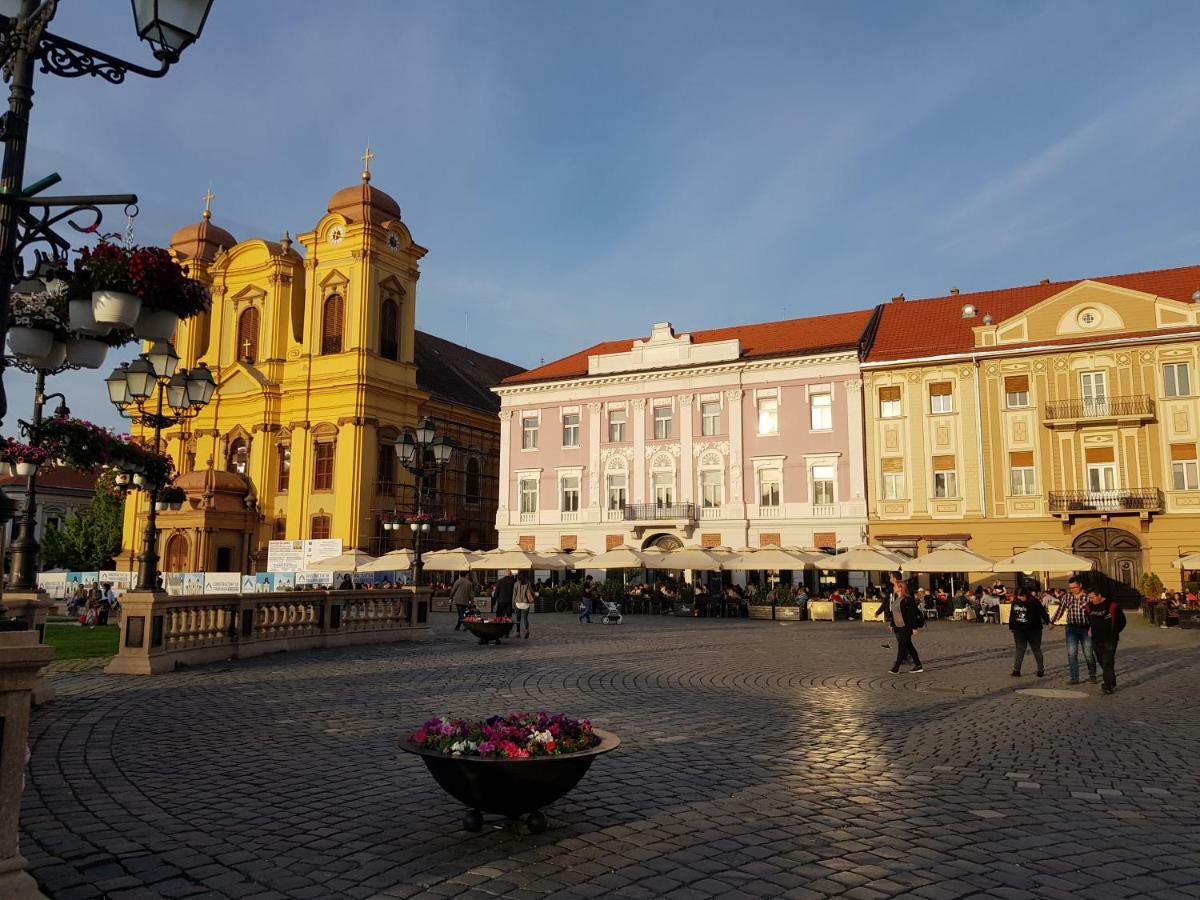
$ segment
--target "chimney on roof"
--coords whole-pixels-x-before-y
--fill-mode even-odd
[[[1047,285],[1045,284],[1050,284],[1050,279],[1048,278],[1042,278],[1040,282],[1040,284]]]
[[[989,325],[993,324],[994,320],[992,315],[989,313],[984,315],[983,320],[982,320],[985,325]]]
[[[952,287],[950,290],[950,295],[955,296],[959,295],[960,291],[957,287]]]
[[[905,302],[905,297],[903,293],[901,293],[891,298],[891,303],[901,303]]]

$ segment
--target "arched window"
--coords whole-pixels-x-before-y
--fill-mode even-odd
[[[321,354],[339,354],[342,350],[344,323],[344,302],[342,296],[338,294],[332,294],[325,300],[322,312],[322,331]]]
[[[382,357],[391,360],[399,360],[399,310],[397,302],[390,298],[385,298],[381,304],[380,319],[380,353]]]
[[[377,472],[376,495],[389,496],[395,496],[395,465],[396,457],[395,444],[390,442],[381,442],[378,449],[378,461]]]
[[[233,472],[242,476],[246,475],[248,464],[248,451],[245,439],[239,438],[230,443],[227,461],[227,471]]]
[[[254,307],[250,307],[243,311],[238,320],[237,337],[237,354],[240,361],[250,364],[256,363],[258,358],[259,320],[259,310]]]
[[[479,460],[473,457],[467,460],[465,486],[466,500],[468,504],[476,505],[480,502],[481,490],[481,472]]]
[[[329,538],[331,527],[331,516],[324,514],[320,514],[312,517],[311,522],[311,538],[314,540],[324,540]]]
[[[164,570],[170,572],[181,572],[188,571],[189,567],[188,563],[189,547],[187,538],[183,535],[178,533],[171,536],[166,544],[165,563]]]

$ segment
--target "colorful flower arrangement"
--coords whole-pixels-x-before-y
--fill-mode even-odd
[[[32,463],[38,465],[44,464],[50,458],[50,454],[44,447],[22,443],[12,438],[5,438],[0,445],[0,462],[11,464],[22,463]]]
[[[512,623],[513,618],[505,616],[490,616],[486,617],[477,615],[465,616],[463,620],[467,624],[480,623],[486,624],[493,623]]]
[[[206,287],[187,276],[179,263],[166,249],[155,247],[126,247],[102,239],[95,247],[82,249],[75,268],[73,290],[77,294],[86,294],[96,290],[118,291],[139,296],[146,308],[174,313],[182,318],[187,318],[210,309],[211,297]]]
[[[65,340],[69,333],[67,307],[66,282],[60,282],[61,286],[53,290],[39,291],[31,293],[13,292],[10,296],[10,326],[33,328],[53,332],[56,339]]]
[[[417,524],[421,524],[432,523],[434,520],[433,515],[422,513],[408,516],[405,521],[408,525]]]
[[[601,738],[593,732],[590,721],[572,719],[561,713],[552,715],[544,712],[513,712],[505,716],[494,716],[482,721],[471,721],[441,717],[428,720],[408,740],[425,749],[453,756],[518,759],[565,755],[585,751],[600,744]]]
[[[85,247],[80,250],[80,257],[75,266],[74,289],[80,296],[99,290],[107,290],[135,294],[135,286],[130,270],[132,250],[103,238],[95,247]]]
[[[163,485],[169,483],[173,470],[173,461],[167,456],[143,445],[127,435],[119,435],[108,429],[80,419],[55,416],[34,427],[22,425],[30,437],[33,446],[45,454],[45,458],[53,458],[83,471],[94,471],[103,467],[113,467],[125,473],[141,475],[148,484]]]

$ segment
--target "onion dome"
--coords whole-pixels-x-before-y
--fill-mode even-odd
[[[328,208],[329,213],[340,213],[351,223],[362,223],[381,224],[388,221],[397,221],[401,219],[401,211],[399,205],[391,196],[370,186],[369,160],[374,156],[368,148],[362,159],[364,163],[360,184],[354,185],[338,191],[329,199]]]
[[[194,259],[208,262],[213,260],[222,249],[229,250],[239,242],[232,234],[211,222],[211,202],[213,195],[210,189],[205,196],[206,202],[201,221],[184,227],[175,232],[171,238],[170,247],[184,260]]]

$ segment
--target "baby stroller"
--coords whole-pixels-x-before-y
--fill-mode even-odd
[[[605,624],[621,624],[623,620],[618,604],[611,601],[604,601],[605,612],[602,621]]]

